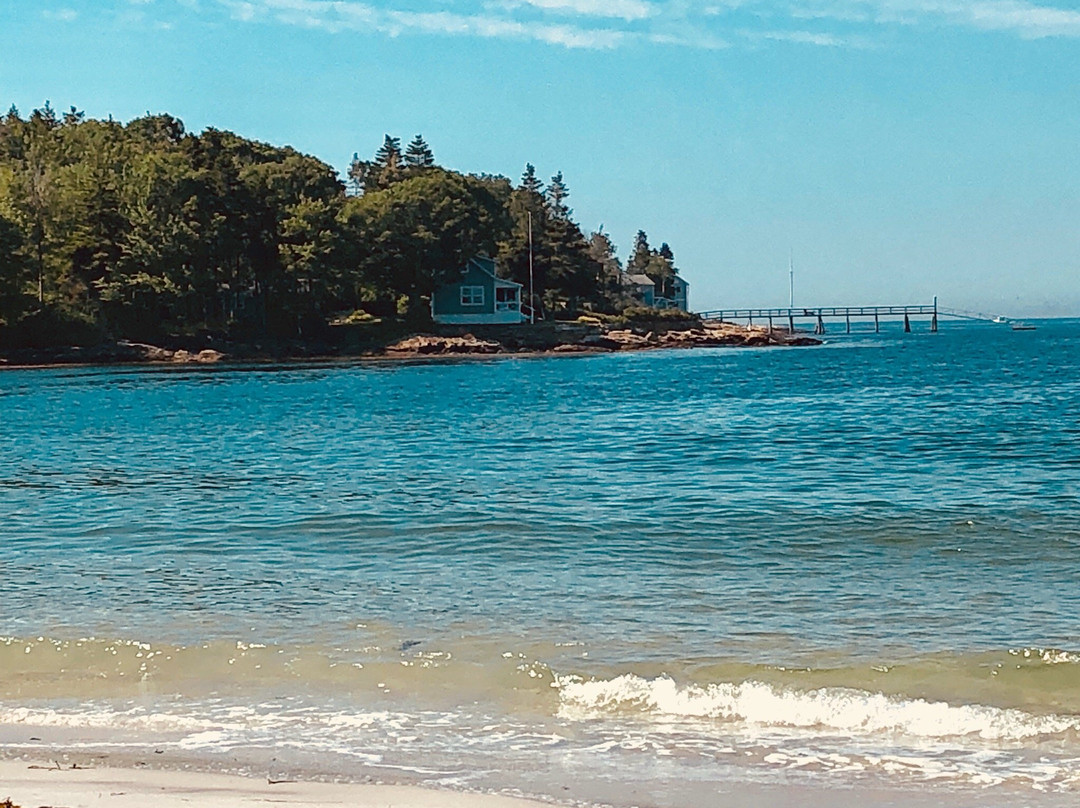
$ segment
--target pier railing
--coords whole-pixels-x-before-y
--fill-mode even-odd
[[[697,313],[703,320],[746,321],[750,325],[767,323],[771,330],[774,326],[775,321],[786,322],[788,329],[794,332],[796,320],[812,318],[815,324],[814,331],[819,334],[825,334],[825,319],[844,318],[847,334],[851,331],[851,318],[873,318],[876,332],[880,330],[880,320],[884,317],[894,318],[903,317],[904,331],[911,332],[911,317],[930,317],[930,331],[937,332],[939,317],[984,321],[996,323],[1012,323],[1011,318],[964,310],[938,307],[936,296],[932,304],[903,305],[749,308],[720,309]]]
[[[815,333],[825,334],[825,320],[843,318],[847,333],[851,333],[851,319],[873,318],[876,331],[880,331],[881,318],[903,318],[904,331],[911,332],[911,317],[930,317],[930,331],[937,332],[939,316],[1000,322],[1008,322],[1007,318],[985,315],[964,311],[938,308],[936,297],[932,304],[904,305],[750,308],[719,309],[697,313],[703,320],[746,321],[748,325],[761,324],[773,328],[777,321],[781,324],[786,324],[789,330],[794,331],[796,320],[813,319]]]

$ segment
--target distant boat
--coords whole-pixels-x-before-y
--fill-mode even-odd
[[[1026,323],[1020,322],[1016,322],[1011,325],[1013,331],[1031,331],[1036,330],[1036,326]]]
[[[1002,316],[996,316],[992,318],[992,322],[1000,324],[1008,322],[1008,319]]]

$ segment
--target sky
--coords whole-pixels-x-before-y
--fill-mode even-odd
[[[44,103],[126,121],[149,112],[173,113],[193,132],[211,126],[316,155],[344,172],[354,152],[370,157],[388,132],[406,141],[420,132],[448,168],[518,177],[529,161],[543,178],[564,172],[575,217],[587,233],[603,226],[626,257],[637,229],[672,247],[695,309],[788,305],[788,261],[794,260],[796,305],[924,304],[937,295],[942,306],[1009,316],[1080,315],[1080,0],[368,0],[0,0],[0,104],[28,112]]]

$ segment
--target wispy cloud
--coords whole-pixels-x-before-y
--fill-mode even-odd
[[[641,0],[521,0],[521,4],[543,10],[585,16],[607,17],[628,20],[638,20],[645,19],[657,13],[658,9],[648,2]]]
[[[55,21],[66,22],[72,22],[78,18],[78,12],[70,8],[62,8],[60,9],[51,9],[43,11],[42,14],[46,19]]]
[[[819,47],[871,47],[884,29],[943,28],[1005,34],[1027,39],[1055,37],[1080,38],[1080,10],[1054,5],[1065,0],[471,0],[452,2],[442,0],[248,0],[172,0],[190,8],[224,7],[237,22],[273,22],[337,32],[353,31],[391,36],[432,35],[532,41],[576,49],[609,49],[639,43],[698,49],[724,48],[736,43],[782,43]],[[127,0],[135,4],[153,0]]]
[[[218,0],[231,9],[234,17],[240,21],[271,20],[334,32],[347,31],[372,32],[395,36],[411,33],[489,38],[533,40],[571,48],[607,49],[620,45],[627,32],[606,28],[587,28],[538,20],[522,20],[510,16],[479,13],[465,14],[439,10],[427,11],[385,9],[364,3],[345,0]]]
[[[1080,37],[1080,11],[1021,0],[795,0],[791,7],[791,16],[802,19],[822,19],[854,23],[866,23],[878,25],[944,25],[988,31],[1009,32],[1026,38],[1063,37]]]

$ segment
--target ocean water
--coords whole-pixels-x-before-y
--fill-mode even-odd
[[[818,348],[702,350],[449,362],[175,368],[74,368],[0,371],[0,750],[7,755],[77,754],[279,776],[415,782],[452,788],[509,791],[580,804],[697,807],[755,788],[871,789],[892,795],[949,794],[958,805],[1070,805],[1080,801],[1080,321],[1045,321],[1027,333],[991,325],[944,324],[941,332],[837,335]]]

